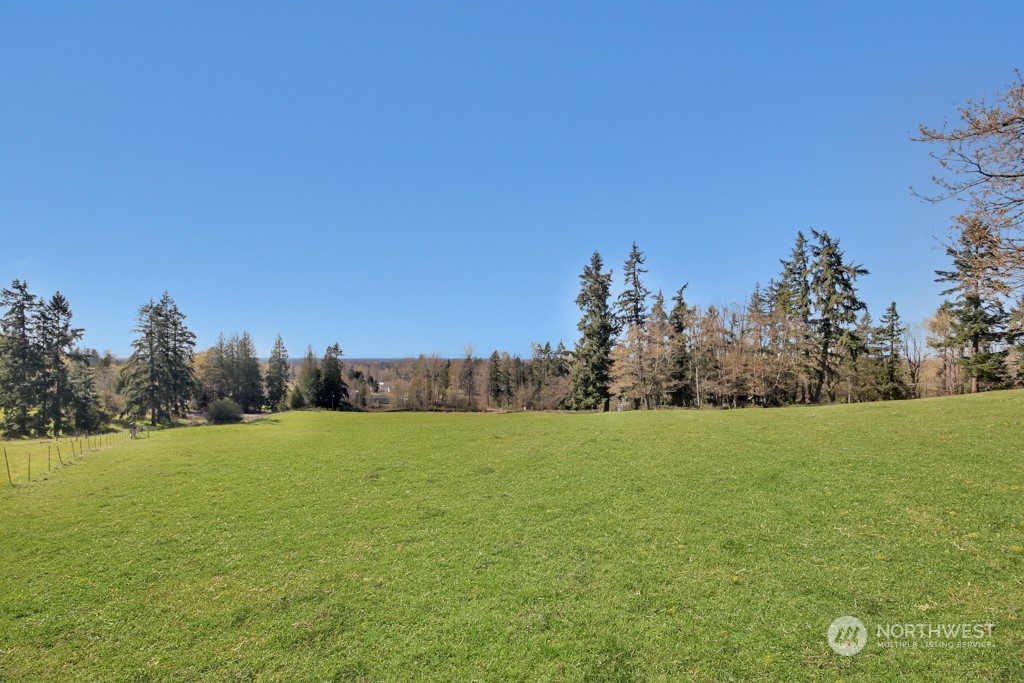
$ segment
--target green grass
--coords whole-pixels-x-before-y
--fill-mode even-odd
[[[1024,676],[1024,393],[870,405],[719,412],[476,415],[292,413],[245,425],[172,430],[90,454],[43,479],[0,492],[0,676],[3,681],[645,680],[724,681],[1022,680]],[[995,622],[994,636],[985,649],[885,649],[875,641],[875,624]],[[825,641],[827,625],[841,615],[858,616],[872,633],[866,649],[851,658],[835,655]]]

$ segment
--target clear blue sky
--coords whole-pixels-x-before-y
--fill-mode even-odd
[[[0,11],[0,280],[25,279],[36,294],[65,293],[90,346],[127,354],[137,307],[169,290],[204,349],[221,333],[250,332],[263,356],[280,332],[293,356],[338,340],[348,357],[390,357],[432,352],[456,357],[469,342],[482,357],[497,349],[528,355],[531,341],[576,341],[578,274],[596,249],[618,275],[633,240],[648,254],[648,284],[669,293],[687,281],[692,304],[737,303],[775,274],[798,229],[821,228],[840,238],[848,256],[872,270],[860,288],[876,319],[893,298],[908,320],[922,320],[940,303],[932,271],[946,262],[934,242],[958,207],[921,204],[907,186],[927,187],[933,166],[925,146],[908,141],[920,121],[935,125],[955,116],[954,104],[1001,90],[1024,64],[1024,3],[1018,2],[332,2],[6,2]]]

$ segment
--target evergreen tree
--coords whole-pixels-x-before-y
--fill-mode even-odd
[[[952,284],[942,295],[957,294],[957,299],[949,305],[952,323],[951,342],[962,350],[960,363],[965,375],[969,380],[971,393],[976,393],[985,385],[992,388],[1004,385],[1009,380],[1005,363],[1009,351],[1006,347],[1009,317],[1004,308],[1005,297],[1010,291],[1003,255],[1004,251],[1002,239],[997,230],[980,214],[957,216],[957,241],[946,248],[946,253],[952,261],[954,270],[948,271],[936,271],[938,281]]]
[[[673,307],[668,316],[668,323],[670,330],[669,345],[670,363],[666,385],[666,390],[670,397],[673,406],[689,406],[695,396],[691,374],[692,359],[688,332],[692,310],[685,301],[684,294],[688,284],[684,284],[673,297]]]
[[[488,398],[495,404],[500,406],[505,394],[508,383],[507,374],[507,369],[503,364],[501,356],[496,349],[491,355],[488,362]]]
[[[71,423],[76,431],[89,433],[98,431],[108,420],[108,416],[102,408],[96,388],[95,370],[83,356],[75,356],[68,363],[67,379],[69,388],[69,401],[66,408]]]
[[[535,343],[531,345],[532,353],[530,360],[523,365],[524,374],[517,401],[527,408],[554,409],[561,404],[565,391],[565,378],[569,371],[566,363],[564,345],[559,343],[557,350],[548,341],[543,344]]]
[[[438,385],[437,394],[443,403],[443,398],[447,395],[451,386],[451,368],[452,364],[450,359],[446,359],[440,363],[438,375]]]
[[[341,410],[348,407],[348,388],[343,378],[341,357],[342,353],[339,343],[335,343],[327,347],[320,368],[320,385],[319,406],[331,410]]]
[[[195,393],[196,383],[193,371],[193,363],[195,352],[195,336],[185,324],[185,315],[171,298],[169,294],[165,291],[158,305],[157,310],[165,332],[165,342],[161,349],[163,354],[162,363],[165,369],[165,374],[170,402],[170,415],[179,417],[184,416],[188,408],[188,403]]]
[[[812,305],[810,284],[811,268],[808,243],[802,231],[798,231],[796,240],[789,259],[781,261],[783,268],[780,280],[771,287],[774,307],[785,315],[809,325]]]
[[[297,381],[298,387],[302,395],[302,406],[307,407],[320,407],[319,402],[322,390],[321,373],[319,363],[312,347],[309,346],[303,363],[299,370]]]
[[[1004,388],[1010,380],[1006,363],[1009,350],[1005,345],[1008,316],[999,300],[985,301],[979,294],[966,294],[959,297],[950,307],[953,321],[952,342],[958,348],[963,350],[960,360],[963,374],[969,381],[971,394],[985,389]]]
[[[289,389],[288,400],[288,405],[291,410],[301,410],[307,407],[306,399],[302,390],[299,385],[294,385]]]
[[[554,361],[557,365],[557,371],[556,375],[560,377],[568,377],[570,372],[571,362],[571,352],[565,347],[564,342],[560,340],[554,352]]]
[[[574,410],[590,410],[607,407],[609,388],[610,355],[616,325],[609,301],[612,272],[603,273],[603,261],[599,253],[595,251],[580,277],[581,290],[575,301],[583,314],[578,326],[581,336],[576,345],[570,372],[570,385],[565,405]]]
[[[150,301],[139,308],[134,332],[137,336],[132,343],[133,352],[119,375],[119,387],[124,396],[127,410],[138,417],[148,412],[153,425],[184,415],[189,398],[194,392],[196,385],[193,365],[195,337],[184,323],[185,317],[166,291],[159,302]]]
[[[470,411],[475,410],[476,372],[476,360],[474,357],[474,348],[472,344],[467,344],[465,348],[465,356],[461,368],[459,379],[459,384],[467,400],[467,406]]]
[[[503,353],[502,357],[501,378],[503,384],[502,391],[505,401],[506,407],[510,406],[513,399],[518,394],[519,389],[523,382],[523,364],[521,359],[517,355],[511,356],[507,353]]]
[[[647,310],[647,302],[650,292],[643,283],[641,276],[648,271],[643,268],[646,258],[634,241],[628,257],[624,265],[623,275],[624,279],[624,290],[616,301],[616,323],[621,330],[628,330],[632,325],[641,328],[646,324]]]
[[[810,377],[814,374],[816,342],[812,338],[811,315],[812,311],[811,284],[812,273],[810,247],[802,231],[798,231],[796,240],[789,259],[780,261],[783,267],[779,280],[771,282],[768,289],[773,321],[777,328],[775,338],[776,352],[786,380],[780,387],[780,391],[792,402],[806,402],[811,394]]]
[[[207,350],[198,354],[194,360],[194,371],[199,384],[198,399],[201,408],[217,400],[231,396],[233,391],[235,362],[234,353],[234,345],[220,333],[216,344]]]
[[[645,400],[649,409],[652,402],[656,406],[662,403],[663,397],[667,395],[674,363],[672,336],[673,329],[667,313],[663,293],[659,290],[655,293],[645,333],[647,341],[649,368],[652,390]]]
[[[880,375],[878,389],[883,400],[894,400],[907,398],[908,392],[903,363],[904,339],[906,327],[902,325],[894,300],[880,318],[880,326],[874,329],[874,341],[879,353],[880,367]]]
[[[71,326],[72,312],[67,300],[58,290],[49,301],[40,306],[38,327],[41,356],[41,396],[44,402],[40,415],[45,424],[50,427],[54,437],[59,438],[64,430],[64,413],[74,400],[75,396],[69,377],[70,362],[79,359],[75,349],[85,330]],[[83,381],[90,373],[79,374],[79,381]],[[80,387],[82,391],[88,392],[88,388]]]
[[[267,403],[271,410],[279,410],[283,405],[287,394],[290,369],[288,361],[288,354],[280,334],[277,336],[269,357],[265,380]]]
[[[839,375],[845,380],[848,403],[880,400],[882,396],[880,389],[883,367],[884,345],[877,339],[877,328],[869,312],[865,310],[859,318],[854,334],[844,339],[842,346],[836,351],[839,358]],[[849,342],[854,342],[852,346],[846,346]]]
[[[0,305],[6,310],[0,322],[0,408],[2,412],[2,427],[5,437],[21,437],[29,435],[33,425],[32,418],[40,404],[39,398],[42,392],[41,375],[44,362],[38,342],[38,320],[42,304],[37,297],[29,292],[27,282],[15,279],[9,288],[4,288],[0,294]]]
[[[843,358],[843,351],[848,353],[859,348],[861,343],[853,329],[858,312],[867,308],[858,297],[854,285],[857,276],[869,274],[862,266],[848,263],[839,247],[839,241],[830,237],[827,232],[811,231],[816,241],[811,247],[810,282],[809,287],[813,302],[814,318],[810,320],[815,346],[814,362],[811,368],[812,382],[809,396],[812,403],[819,402],[826,384],[830,399],[835,400],[834,390],[838,374],[838,367]]]
[[[251,413],[259,411],[266,401],[263,389],[263,379],[255,346],[248,332],[243,332],[241,336],[236,339],[234,344],[235,348],[234,355],[236,365],[234,395],[232,396],[244,412]]]

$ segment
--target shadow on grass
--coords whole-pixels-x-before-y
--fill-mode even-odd
[[[254,419],[247,419],[242,423],[247,426],[274,425],[280,424],[281,421],[279,417],[273,416],[268,416],[266,417],[258,417]]]

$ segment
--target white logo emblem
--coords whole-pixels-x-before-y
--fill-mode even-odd
[[[851,616],[843,616],[833,621],[829,627],[827,633],[828,645],[836,653],[843,656],[852,656],[861,651],[867,642],[867,629],[861,620]]]

